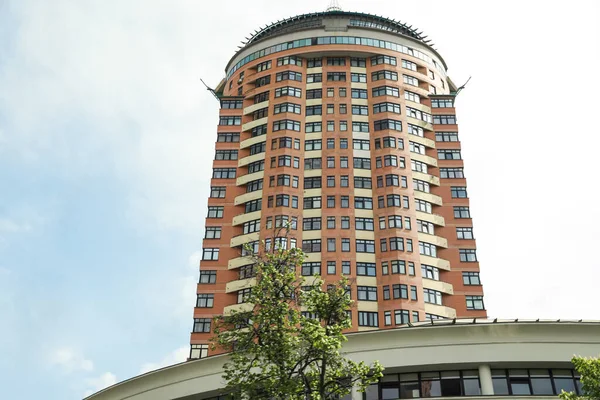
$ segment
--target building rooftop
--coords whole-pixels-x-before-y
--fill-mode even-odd
[[[433,45],[422,32],[418,32],[416,28],[403,22],[375,15],[364,13],[343,11],[335,8],[331,8],[327,11],[303,14],[275,22],[268,25],[253,33],[243,45],[249,45],[271,36],[307,29],[321,27],[323,18],[349,18],[351,22],[349,26],[356,26],[381,30],[406,36],[417,40],[429,46]]]

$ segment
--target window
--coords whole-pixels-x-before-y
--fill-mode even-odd
[[[431,114],[426,113],[420,110],[410,107],[406,107],[407,116],[424,121],[430,123],[432,122],[432,118]]]
[[[452,198],[467,198],[467,194],[466,187],[458,187],[452,186],[451,189],[451,194]]]
[[[221,116],[219,120],[219,125],[231,126],[234,125],[241,125],[241,116]]]
[[[246,303],[251,293],[251,288],[248,288],[244,289],[237,291],[237,304],[239,304]]]
[[[216,271],[214,270],[201,270],[200,272],[199,279],[199,283],[202,284],[215,284],[216,282]]]
[[[214,294],[198,294],[197,296],[197,300],[196,307],[201,308],[212,308],[214,304]]]
[[[237,160],[238,158],[238,151],[236,150],[216,150],[215,156],[215,160]]]
[[[303,206],[304,209],[320,209],[321,207],[321,197],[319,196],[317,197],[305,197],[303,201],[304,201]]]
[[[382,102],[384,103],[380,103],[374,104],[373,109],[373,113],[376,114],[376,113],[389,112],[399,114],[401,113],[400,106],[400,104],[388,102]]]
[[[360,58],[352,57],[350,60],[350,65],[353,67],[357,67],[366,68],[366,58]]]
[[[348,131],[347,130],[347,121],[340,121],[340,126],[339,130],[342,132]],[[341,139],[340,138],[340,143],[341,143],[345,140],[347,141],[347,139]],[[339,147],[342,148],[346,148],[348,147]],[[341,146],[341,144],[339,145]]]
[[[377,55],[379,56],[375,56],[371,57],[371,65],[373,66],[382,64],[397,65],[397,62],[396,57],[381,55]]]
[[[417,231],[423,233],[432,235],[435,234],[434,226],[435,225],[430,222],[419,220],[417,220]]]
[[[376,87],[372,89],[372,95],[373,97],[384,96],[388,96],[399,97],[399,89],[398,87],[388,86],[379,86],[381,87]]]
[[[204,239],[220,239],[221,237],[221,227],[206,227],[205,230],[205,234]]]
[[[202,260],[207,261],[217,261],[219,257],[219,248],[203,248],[203,251]]]
[[[253,155],[265,152],[266,150],[266,142],[262,142],[260,143],[255,144],[251,146],[250,147],[250,155]]]
[[[254,104],[257,104],[268,100],[269,98],[269,91],[266,91],[255,95],[254,98]]]
[[[440,168],[440,178],[458,179],[463,178],[464,178],[463,168],[462,167],[459,167],[455,168]]]
[[[402,217],[398,215],[391,215],[387,217],[388,224],[388,228],[392,229],[394,228],[398,229],[402,229]]]
[[[404,92],[405,96],[405,100],[410,101],[417,103],[420,103],[420,96],[417,94],[413,92],[407,91]]]
[[[382,70],[378,71],[372,72],[371,76],[371,80],[373,81],[384,80],[391,80],[396,81],[398,80],[398,76],[397,72],[393,71],[385,70]]]
[[[436,246],[430,243],[424,242],[419,242],[419,251],[421,255],[423,255],[431,257],[437,257],[437,250]]]
[[[457,123],[455,115],[434,115],[433,118],[433,123],[436,124],[455,124]]]
[[[431,99],[431,107],[434,108],[450,108],[454,107],[453,103],[453,99],[449,98],[443,99],[435,98],[437,99]]]
[[[321,267],[321,263],[319,262],[306,262],[302,264],[301,273],[302,276],[307,276],[320,275]]]
[[[368,94],[366,89],[360,89],[352,88],[351,91],[351,98],[363,99],[367,99],[368,98]]]
[[[465,295],[467,311],[468,310],[482,310],[486,309],[484,307],[483,296],[471,296],[467,295],[466,297]]]
[[[412,124],[407,124],[408,126],[408,133],[416,136],[423,137],[424,137],[424,132],[423,128],[420,127]]]
[[[342,261],[342,274],[347,275],[351,274],[350,273],[350,269],[351,267],[350,265],[350,261]],[[342,238],[342,244],[343,242],[344,238],[343,240]],[[346,240],[348,240],[347,238]]]
[[[274,132],[282,130],[285,130],[300,131],[300,122],[286,119],[283,120],[273,121],[273,130]]]
[[[268,61],[257,64],[256,69],[257,67],[257,72],[261,72],[270,69],[272,64],[272,61]]]
[[[345,104],[339,104],[339,113],[342,114],[347,114],[347,105]]]
[[[458,137],[458,133],[454,132],[436,132],[435,135],[435,140],[439,142],[457,142],[459,141]]]
[[[346,64],[346,59],[342,57],[327,57],[327,65],[330,66],[345,66]]]
[[[393,284],[392,287],[393,298],[396,299],[400,299],[398,298],[404,299],[408,299],[408,286],[404,284]]]
[[[421,268],[422,272],[422,277],[426,279],[434,280],[438,281],[440,279],[439,274],[439,269],[435,267],[427,265],[422,264]]]
[[[327,97],[334,97],[334,88],[327,88]]]
[[[356,265],[356,269],[358,277],[359,276],[376,276],[376,264],[374,263],[357,262]]]
[[[236,176],[236,168],[214,168],[212,178],[217,179],[234,179]]]
[[[289,103],[285,102],[287,103],[282,103],[274,105],[274,114],[284,113],[288,112],[290,113],[301,114],[301,107],[299,104]]]
[[[355,115],[368,115],[368,106],[360,105],[352,105],[352,114]]]
[[[359,311],[358,314],[358,325],[361,326],[378,327],[378,314],[377,312],[373,312]]]
[[[211,319],[209,318],[196,318],[194,319],[193,332],[196,333],[210,333],[211,331]]]
[[[396,186],[396,187],[400,186],[399,181],[399,176],[395,174],[386,174],[385,177],[386,186]]]
[[[374,222],[372,218],[362,218],[359,217],[355,218],[355,228],[356,230],[369,231],[373,231],[374,229]],[[371,200],[370,197],[369,200]]]
[[[415,206],[417,211],[419,211],[431,214],[432,212],[432,204],[426,201],[418,199],[415,199]]]
[[[321,169],[322,167],[322,159],[320,158],[306,158],[305,160],[304,169],[306,170]]]
[[[442,293],[438,291],[431,289],[425,289],[427,288],[423,289],[424,298],[424,302],[427,303],[433,304],[442,305]]]
[[[291,167],[292,161],[292,157],[287,155],[283,155],[278,157],[278,166],[284,166]],[[278,179],[279,181],[279,176],[283,176],[282,175],[278,175]],[[287,180],[289,181],[289,174]],[[289,186],[289,183],[288,185],[285,186]],[[279,187],[279,182],[278,185]]]
[[[471,227],[457,227],[456,230],[457,235],[457,239],[463,239],[465,240],[474,239],[473,234],[473,228]]]
[[[346,81],[346,73],[344,72],[328,72],[327,75],[327,81]]]
[[[336,250],[336,239],[334,238],[328,238],[327,241],[327,251],[330,252],[335,252]]]
[[[350,239],[346,238],[342,238],[341,241],[341,251],[344,252],[350,252]]]
[[[292,80],[302,82],[302,74],[298,72],[290,71],[284,71],[276,73],[276,82],[278,82],[286,80]]]
[[[340,207],[343,208],[349,208],[349,196],[341,196],[340,199]]]
[[[461,158],[461,154],[460,150],[446,149],[442,150],[438,150],[438,158],[441,160],[460,160]]]
[[[260,190],[263,188],[263,181],[264,180],[261,179],[257,180],[251,181],[246,184],[246,192],[248,193]]]
[[[219,187],[213,186],[211,188],[210,194],[210,198],[225,198],[226,194],[226,187],[222,186],[224,187],[218,186]]]
[[[317,115],[322,115],[322,105],[315,105],[311,106],[306,106],[306,108],[305,112],[306,116]]]
[[[462,262],[477,262],[476,251],[475,249],[459,249],[459,254],[461,263]]]
[[[307,68],[311,68],[320,67],[322,66],[322,59],[320,58],[312,58],[307,60]]]
[[[335,176],[327,176],[327,187],[335,187]]]
[[[243,101],[241,100],[221,100],[221,108],[224,109],[241,109],[243,106]]]
[[[305,143],[305,151],[320,150],[322,149],[322,141],[319,139],[315,139],[317,140],[306,140]]]
[[[258,200],[253,200],[245,203],[245,213],[248,213],[261,210],[262,200],[260,199],[256,199]]]
[[[357,122],[353,121],[352,124],[352,131],[355,132],[369,132],[369,123],[365,122]]]
[[[306,133],[321,132],[322,130],[322,123],[320,122],[312,122],[308,123],[305,123],[305,131]]]
[[[266,75],[255,80],[254,83],[256,87],[256,88],[267,85],[271,83],[271,77],[270,75]]]
[[[387,207],[402,207],[400,195],[395,195],[389,194],[391,195],[387,195]]]
[[[366,83],[367,81],[367,75],[363,73],[351,73],[351,82]]]
[[[409,315],[410,315],[408,310],[395,310],[394,312],[395,324],[397,325],[406,324],[410,322],[410,320]]]
[[[403,82],[406,84],[414,86],[419,86],[419,81],[417,78],[407,75],[403,75]]]
[[[220,206],[209,206],[208,209],[208,213],[207,218],[223,218],[224,207]]]
[[[470,210],[469,207],[465,206],[455,206],[454,209],[454,218],[459,219],[467,218],[471,218],[470,214]]]
[[[275,89],[275,98],[286,96],[288,96],[300,98],[301,96],[301,89],[289,86],[286,86]]]
[[[375,253],[375,245],[373,240],[370,240],[356,239],[356,252],[359,253]]]
[[[353,164],[354,168],[359,169],[371,169],[371,162],[370,158],[353,157]]]
[[[355,197],[355,208],[358,209],[373,209],[373,203],[372,198],[368,197]]]
[[[400,237],[391,237],[393,238],[389,238],[389,243],[390,251],[404,251],[404,239]]]
[[[249,221],[243,224],[243,234],[247,234],[260,231],[260,219],[256,219],[258,220]]]
[[[406,69],[412,70],[413,71],[417,71],[417,64],[413,62],[406,60],[402,59],[401,62],[401,66]]]
[[[289,195],[282,194],[278,194],[275,198],[275,207],[289,207],[290,205],[289,200],[290,202],[290,198]]]
[[[430,187],[429,183],[426,182],[421,180],[415,179],[413,179],[413,188],[414,190],[428,193],[430,192]]]
[[[251,129],[251,136],[254,137],[265,135],[267,134],[267,125],[265,124],[257,126]]]
[[[348,168],[348,157],[344,156],[340,157],[340,168]]]
[[[427,164],[424,163],[419,161],[413,160],[411,160],[411,170],[414,171],[424,173],[426,174],[428,172],[428,168]]]
[[[363,301],[377,301],[377,287],[367,286],[357,286],[357,299]]]
[[[240,140],[240,134],[238,133],[218,133],[217,140],[217,142],[222,142],[220,143],[227,142],[239,142]]]
[[[305,177],[304,180],[304,189],[310,189],[321,188],[322,184],[321,177]]]
[[[354,179],[354,187],[357,188],[371,189],[372,187],[372,182],[371,178],[365,177],[359,177],[355,176]],[[348,177],[346,176],[345,177],[347,182]]]
[[[479,272],[464,272],[462,273],[463,279],[463,284],[466,285],[481,285],[479,274]]]
[[[389,129],[390,130],[402,131],[402,125],[401,121],[397,120],[389,119],[383,119],[385,120],[380,120],[374,121],[374,130],[377,131]]]
[[[322,98],[322,89],[311,89],[306,91],[306,98],[309,99],[318,99]]]
[[[285,57],[281,57],[277,59],[277,66],[288,65],[293,65],[302,66],[302,59],[298,57],[291,56],[287,56]]]

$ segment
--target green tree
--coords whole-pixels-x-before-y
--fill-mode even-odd
[[[342,331],[352,326],[347,311],[351,308],[352,302],[347,294],[348,280],[344,278],[323,290],[324,283],[317,275],[306,280],[298,277],[297,273],[305,258],[303,251],[294,248],[287,250],[272,250],[254,258],[256,273],[256,282],[246,299],[247,308],[216,318],[212,346],[230,352],[230,359],[224,366],[224,378],[227,383],[226,389],[235,398],[309,399],[314,400],[338,399],[351,392],[352,385],[356,385],[361,392],[381,377],[383,368],[377,361],[371,365],[350,360],[341,353],[342,344],[347,340]]]
[[[577,396],[576,393],[563,391],[559,396],[562,400],[596,400],[600,399],[600,358],[590,358],[574,356],[571,361],[574,365],[576,370],[581,376],[583,396]]]

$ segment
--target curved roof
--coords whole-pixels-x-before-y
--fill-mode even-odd
[[[427,45],[431,46],[430,40],[415,28],[405,23],[387,18],[371,14],[355,12],[350,12],[333,9],[329,11],[304,14],[296,16],[275,22],[253,33],[245,44],[246,45],[252,44],[265,38],[275,35],[321,26],[322,24],[322,18],[339,17],[346,17],[358,21],[357,26],[370,27],[368,28],[378,29],[407,36],[422,42]]]

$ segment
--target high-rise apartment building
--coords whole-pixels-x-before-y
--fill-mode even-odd
[[[415,29],[397,21],[366,14],[335,10],[303,15],[274,23],[257,32],[233,57],[226,67],[226,77],[215,91],[221,103],[204,240],[193,327],[190,358],[208,357],[213,316],[246,307],[245,298],[253,283],[253,265],[241,246],[248,243],[256,249],[264,239],[267,246],[302,247],[308,257],[298,273],[307,277],[319,273],[326,283],[337,281],[343,273],[352,280],[351,296],[356,302],[352,312],[352,331],[384,329],[428,319],[486,317],[454,104],[457,89],[448,77],[444,60]],[[290,222],[291,229],[285,238],[273,238],[273,231]]]

